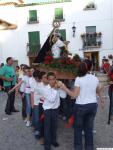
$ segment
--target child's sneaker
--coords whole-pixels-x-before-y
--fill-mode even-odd
[[[59,144],[56,142],[51,144],[55,147],[59,147]]]
[[[27,123],[27,119],[24,119],[24,122]]]
[[[62,119],[64,121],[66,121],[66,116],[63,116]]]
[[[26,123],[26,127],[30,127],[31,125],[30,121],[27,121]]]
[[[40,136],[40,132],[39,131],[35,131],[35,133],[34,134],[36,139],[38,140]]]
[[[39,140],[39,144],[42,145],[44,145],[44,138],[40,138]]]

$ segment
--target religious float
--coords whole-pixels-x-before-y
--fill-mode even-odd
[[[79,64],[80,64],[80,59],[78,55],[77,54],[73,56],[71,54],[68,50],[68,47],[69,41],[64,41],[60,33],[58,28],[60,27],[60,22],[56,21],[58,22],[53,22],[53,26],[54,28],[48,37],[46,41],[42,47],[40,51],[33,64],[34,67],[41,71],[50,72],[54,72],[56,75],[58,79],[74,79],[76,76]]]

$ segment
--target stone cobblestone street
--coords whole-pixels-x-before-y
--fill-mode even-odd
[[[43,150],[43,146],[40,146],[36,140],[34,139],[33,132],[31,127],[26,127],[21,117],[21,113],[16,113],[10,116],[5,115],[4,110],[6,102],[6,99],[7,97],[5,93],[0,93],[0,150]],[[112,121],[110,125],[107,124],[108,113],[109,101],[108,96],[105,100],[105,107],[103,111],[99,106],[98,108],[98,112],[96,117],[95,126],[96,134],[94,134],[94,138],[95,150],[98,146],[99,149],[100,147],[105,148],[103,147],[109,148],[113,147],[113,123]],[[63,126],[65,125],[63,121],[59,120],[58,140],[60,147],[56,149],[59,150],[74,150],[73,145],[73,129],[67,129]],[[16,109],[17,107],[20,111],[21,109],[21,102],[19,98],[16,98]],[[105,93],[105,96],[107,96],[107,93]]]

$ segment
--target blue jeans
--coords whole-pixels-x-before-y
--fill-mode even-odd
[[[33,109],[33,114],[32,112],[33,117],[32,115],[33,119],[34,127],[36,131],[39,131],[40,130],[39,117],[39,105],[35,105]]]
[[[30,98],[30,94],[26,93],[25,92],[26,104],[26,113],[27,115],[31,115],[31,109]]]
[[[52,143],[56,143],[57,137],[57,129],[58,115],[58,109],[47,109],[49,110],[45,110],[44,113],[45,117],[44,124],[44,138],[45,142],[44,147],[45,145],[45,150],[51,150],[51,145]]]
[[[97,105],[96,103],[92,103],[92,104],[81,105],[75,104],[74,111],[75,122],[74,123],[74,142],[75,150],[83,150],[82,139],[82,132],[84,129],[85,137],[85,150],[94,150],[93,139],[93,132],[94,120],[97,110]]]

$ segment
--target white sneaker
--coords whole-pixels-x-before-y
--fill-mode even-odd
[[[66,121],[66,117],[64,115],[62,118],[63,121]]]
[[[26,123],[26,127],[30,127],[31,125],[30,121],[27,121]]]
[[[96,134],[98,132],[95,130],[93,130],[93,134]]]
[[[85,134],[83,130],[82,131],[82,136],[86,135]]]
[[[25,119],[24,122],[27,123],[27,119]]]

